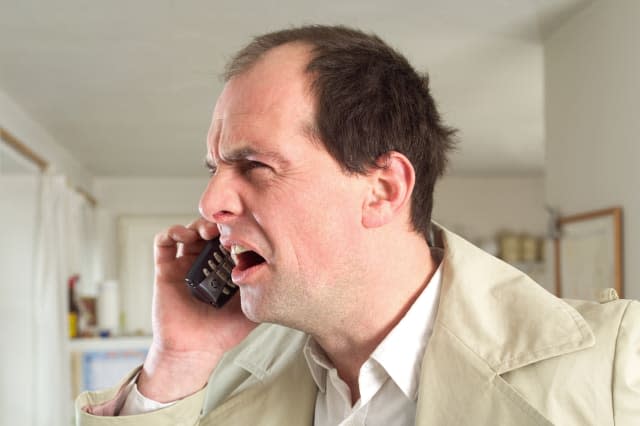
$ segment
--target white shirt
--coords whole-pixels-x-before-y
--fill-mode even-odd
[[[314,426],[381,425],[411,425],[415,423],[416,406],[422,358],[432,331],[436,315],[442,278],[441,250],[431,248],[435,260],[440,263],[430,281],[401,320],[389,333],[371,355],[361,368],[358,381],[361,398],[352,407],[350,392],[345,382],[340,379],[335,368],[328,359],[320,346],[310,336],[303,350],[313,378],[319,390],[316,401]],[[173,405],[176,402],[160,403],[140,395],[134,379],[125,392],[129,393],[119,415],[129,415],[145,413]]]
[[[426,346],[431,335],[437,311],[442,275],[440,264],[424,291],[418,297],[405,315],[383,340],[361,367],[358,380],[360,399],[352,406],[349,388],[341,378],[321,347],[310,336],[304,348],[304,354],[315,382],[319,390],[316,401],[314,426],[379,425],[413,425],[415,421],[417,399],[421,366]]]

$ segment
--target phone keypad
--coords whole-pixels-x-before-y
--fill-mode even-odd
[[[228,251],[219,244],[219,240],[215,239],[208,242],[203,251],[198,257],[185,279],[193,295],[200,300],[216,307],[222,307],[233,295],[238,289],[236,285],[232,282],[230,274],[234,264]]]

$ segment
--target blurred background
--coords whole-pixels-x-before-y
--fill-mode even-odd
[[[171,224],[188,222],[197,216],[197,202],[208,178],[203,163],[206,133],[214,102],[223,87],[219,75],[230,56],[254,35],[303,23],[343,24],[374,32],[405,54],[416,68],[429,74],[432,90],[446,123],[459,129],[460,149],[452,157],[450,171],[436,188],[435,220],[534,277],[548,291],[572,298],[587,280],[592,288],[615,287],[628,298],[640,298],[640,219],[639,163],[640,57],[637,46],[640,35],[640,2],[633,0],[503,0],[293,1],[200,1],[150,0],[109,2],[0,0],[0,327],[2,350],[0,357],[0,424],[66,425],[72,423],[72,400],[79,391],[113,385],[129,370],[141,362],[150,341],[150,305],[153,278],[152,235]],[[598,263],[595,272],[559,286],[562,271],[557,248],[563,244],[591,257],[574,257],[574,268]],[[602,217],[604,222],[569,233],[569,224]],[[624,222],[617,235],[607,216],[614,206]]]

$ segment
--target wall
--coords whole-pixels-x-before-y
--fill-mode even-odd
[[[634,0],[596,1],[565,23],[545,41],[547,168],[545,187],[547,202],[565,215],[618,205],[624,208],[624,281],[626,297],[640,298],[640,264],[636,261],[640,256],[640,192],[637,187],[640,180],[640,153],[638,112],[640,108],[640,59],[637,43],[640,38],[640,2]]]
[[[449,176],[442,179],[436,188],[433,218],[447,228],[462,235],[473,242],[480,243],[495,236],[498,232],[506,230],[520,233],[524,232],[539,236],[545,236],[547,217],[544,208],[544,176],[483,176],[471,177]]]
[[[199,198],[207,182],[207,178],[136,178],[114,177],[95,177],[94,182],[94,191],[100,205],[109,210],[115,215],[126,214],[193,214],[196,218],[198,214],[198,204]]]

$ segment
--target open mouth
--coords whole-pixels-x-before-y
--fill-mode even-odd
[[[236,266],[237,270],[244,271],[248,269],[266,262],[264,258],[257,253],[239,246],[233,246],[231,253],[232,258]]]

